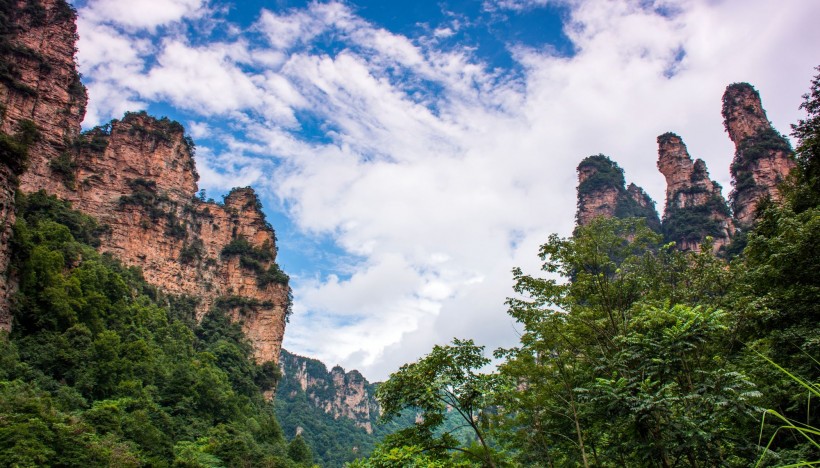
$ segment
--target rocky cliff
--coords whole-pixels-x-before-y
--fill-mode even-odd
[[[184,135],[184,128],[179,123],[131,112],[122,119],[80,134],[86,96],[73,59],[76,40],[75,13],[63,0],[28,0],[15,3],[5,18],[10,19],[2,49],[5,74],[0,79],[0,96],[4,105],[0,128],[5,138],[13,138],[30,126],[35,126],[28,150],[27,168],[19,177],[19,188],[25,192],[44,190],[72,203],[74,208],[96,217],[105,228],[100,250],[114,254],[126,264],[140,267],[148,281],[171,294],[195,298],[197,320],[213,307],[221,308],[236,320],[241,320],[259,361],[277,361],[290,303],[288,277],[276,266],[276,236],[263,215],[258,199],[251,188],[235,189],[219,204],[198,199],[193,142]],[[0,268],[6,262],[0,249]],[[14,190],[4,183],[3,193]]]
[[[278,391],[287,393],[304,392],[311,404],[336,419],[346,418],[351,420],[369,434],[373,433],[373,425],[379,414],[378,405],[374,395],[374,387],[356,369],[346,373],[342,367],[335,366],[329,372],[324,364],[317,360],[295,355],[282,349],[279,365],[282,372],[282,381]],[[282,397],[292,398],[296,395],[290,394]]]
[[[753,223],[755,209],[759,200],[767,196],[776,201],[780,199],[777,186],[795,166],[792,149],[787,139],[773,128],[767,117],[758,92],[749,83],[736,83],[727,87],[723,97],[722,112],[725,128],[736,147],[734,159],[730,169],[733,180],[733,189],[730,195],[731,206],[739,226],[746,227]]]
[[[629,217],[636,217],[645,218],[649,227],[656,231],[660,231],[660,221],[656,210],[654,201],[639,187],[634,184],[626,185],[623,171],[616,163],[606,156],[600,154],[587,157],[577,167],[579,184],[577,191],[578,198],[576,220],[579,225],[584,225],[599,216],[624,218]]]
[[[674,133],[665,133],[657,138],[659,155],[657,167],[667,180],[666,201],[662,225],[662,230],[667,241],[674,241],[680,249],[697,251],[707,236],[711,236],[714,240],[715,251],[726,246],[734,233],[734,227],[728,205],[721,192],[721,186],[710,179],[705,163],[701,158],[693,161],[682,139]]]

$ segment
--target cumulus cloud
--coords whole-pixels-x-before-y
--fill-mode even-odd
[[[720,122],[720,98],[727,83],[749,81],[760,90],[770,117],[782,132],[799,116],[797,108],[819,58],[814,47],[820,40],[813,18],[820,16],[820,4],[795,1],[773,10],[766,0],[594,1],[558,1],[568,10],[564,31],[576,52],[569,57],[518,45],[509,45],[520,72],[491,69],[469,47],[436,48],[437,42],[408,38],[363,20],[343,2],[314,3],[284,12],[262,11],[254,25],[230,38],[194,42],[174,28],[161,37],[136,35],[126,27],[158,27],[164,21],[184,21],[202,14],[203,2],[187,1],[166,18],[119,25],[100,20],[103,1],[80,11],[80,64],[91,85],[90,121],[116,116],[123,106],[161,100],[198,115],[191,132],[219,142],[219,149],[199,145],[198,164],[203,186],[216,189],[252,183],[290,218],[299,236],[325,236],[357,262],[329,272],[298,272],[294,276],[295,306],[284,344],[289,350],[361,370],[374,380],[456,336],[474,338],[492,348],[516,343],[516,325],[505,313],[504,299],[511,294],[511,267],[538,271],[537,248],[552,231],[568,236],[573,226],[577,161],[590,154],[607,153],[626,169],[627,179],[644,186],[662,208],[665,181],[655,168],[657,135],[670,130],[681,134],[693,155],[706,160],[713,177],[729,188],[728,166],[734,152]],[[485,8],[519,11],[555,3],[541,0],[485,1]],[[345,46],[330,51],[316,45],[330,39]],[[455,32],[445,28],[433,32],[442,39]]]
[[[152,30],[157,27],[178,21],[185,17],[201,13],[208,0],[142,0],[138,2],[117,0],[91,0],[83,12],[83,17],[90,21],[100,23],[111,23],[135,29],[147,28]]]

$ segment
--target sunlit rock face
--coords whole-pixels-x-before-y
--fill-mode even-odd
[[[723,105],[722,112],[725,128],[735,145],[736,150],[731,169],[733,180],[733,189],[730,195],[730,203],[739,227],[749,227],[754,221],[754,215],[758,202],[767,196],[776,201],[780,200],[778,186],[795,166],[793,153],[788,140],[773,128],[767,117],[758,92],[749,83],[736,83],[727,87],[723,97]]]
[[[369,434],[373,432],[373,424],[379,413],[379,408],[373,391],[374,387],[358,371],[354,370],[347,372],[337,365],[328,371],[324,364],[317,360],[292,354],[283,349],[279,365],[284,379],[292,380],[306,395],[311,404],[329,414],[335,419],[346,418],[351,420]]]
[[[195,298],[195,318],[199,319],[213,307],[219,307],[242,324],[260,362],[278,360],[291,298],[287,278],[276,266],[276,236],[271,226],[267,223],[256,195],[251,188],[234,189],[221,204],[197,199],[197,175],[194,158],[194,146],[179,123],[141,113],[128,113],[124,118],[80,134],[87,99],[73,60],[76,42],[75,12],[62,0],[40,0],[41,8],[25,8],[22,0],[9,18],[6,54],[3,58],[9,71],[0,78],[0,98],[4,99],[0,130],[11,136],[29,121],[37,127],[38,138],[29,148],[26,167],[18,178],[8,164],[0,165],[0,216],[5,220],[0,238],[0,271],[5,272],[8,264],[8,238],[13,219],[14,181],[24,193],[44,190],[72,203],[73,207],[94,217],[106,228],[101,236],[101,252],[110,252],[127,265],[141,267],[147,281],[168,293]],[[0,327],[10,328],[7,297],[15,282],[2,273],[0,283]]]
[[[656,231],[660,230],[660,221],[656,210],[654,201],[645,193],[643,189],[633,184],[626,187],[623,171],[616,163],[606,156],[600,154],[587,157],[577,166],[578,178],[576,222],[580,225],[585,225],[598,216],[623,218],[634,217],[646,219],[648,226]]]
[[[734,232],[734,227],[727,203],[722,194],[720,185],[711,180],[704,161],[700,159],[693,161],[682,139],[674,133],[666,133],[657,137],[658,147],[658,156],[657,167],[667,180],[666,199],[663,222],[663,230],[666,240],[675,242],[679,249],[697,251],[707,236],[713,237],[713,250],[718,251],[729,243]]]

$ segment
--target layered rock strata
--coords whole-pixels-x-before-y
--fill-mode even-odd
[[[14,289],[14,280],[7,277],[10,251],[9,241],[14,220],[14,192],[18,183],[18,176],[26,167],[38,164],[39,160],[27,155],[47,153],[56,154],[53,146],[78,134],[86,102],[86,94],[75,68],[73,56],[76,37],[75,15],[73,9],[62,0],[45,0],[41,2],[27,1],[3,2],[0,8],[0,82],[0,218],[4,222],[0,231],[0,329],[10,330],[9,296]]]
[[[578,198],[576,220],[579,225],[586,225],[593,219],[600,216],[621,218],[636,217],[646,219],[648,226],[656,231],[660,231],[660,221],[655,206],[655,202],[639,187],[634,184],[626,185],[623,171],[616,163],[606,156],[600,154],[587,157],[577,167],[579,184],[577,191]]]
[[[704,161],[700,159],[693,161],[682,139],[674,133],[666,133],[657,137],[658,147],[658,156],[657,167],[667,180],[666,201],[662,226],[662,230],[667,241],[674,241],[681,250],[699,250],[707,236],[713,237],[713,250],[718,251],[729,243],[734,232],[734,227],[728,205],[721,192],[721,185],[711,180]]]
[[[6,45],[7,76],[0,77],[0,94],[4,107],[0,128],[7,137],[33,125],[37,137],[28,149],[28,167],[19,178],[19,188],[25,192],[43,190],[73,203],[73,207],[97,218],[106,229],[101,236],[101,251],[110,252],[126,264],[141,267],[146,280],[170,294],[195,297],[197,320],[215,306],[241,322],[259,361],[277,361],[290,304],[288,277],[276,266],[276,239],[272,227],[266,222],[258,199],[251,188],[235,189],[219,204],[198,199],[193,142],[185,136],[183,126],[167,119],[156,119],[144,113],[128,113],[124,118],[80,135],[86,96],[73,60],[76,33],[74,11],[62,0],[26,1],[17,6]],[[0,267],[8,263],[0,249]],[[3,184],[5,194],[11,185]]]
[[[283,378],[293,379],[307,396],[311,403],[336,419],[347,418],[351,420],[358,426],[363,428],[369,434],[373,432],[373,423],[379,412],[372,385],[358,371],[354,370],[347,372],[339,366],[335,366],[328,372],[324,364],[317,360],[295,355],[283,350],[279,365],[282,371]]]
[[[727,87],[723,97],[722,112],[725,128],[737,149],[730,169],[733,180],[733,189],[730,195],[730,203],[739,226],[746,228],[754,222],[755,210],[759,201],[767,196],[777,202],[780,198],[778,186],[795,166],[792,149],[787,139],[773,128],[767,117],[758,92],[749,83],[736,83]]]

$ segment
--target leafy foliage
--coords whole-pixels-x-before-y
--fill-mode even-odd
[[[75,173],[77,166],[77,164],[69,153],[63,152],[49,162],[49,166],[54,173],[61,177],[65,186],[70,189],[73,189],[76,181],[76,177]]]
[[[737,195],[749,191],[755,190],[757,186],[753,176],[753,163],[758,160],[776,152],[792,153],[792,149],[787,139],[772,128],[768,128],[753,136],[747,138],[740,142],[737,149],[738,156],[729,168],[734,181],[734,186],[732,194],[732,208],[736,213],[739,208],[738,203],[744,200],[738,199]]]
[[[588,198],[601,196],[608,192],[615,192],[615,205],[613,209],[613,215],[618,218],[638,218],[645,219],[650,228],[656,231],[660,231],[660,220],[651,200],[642,193],[638,195],[643,196],[645,205],[638,202],[626,189],[623,169],[608,157],[602,154],[586,157],[578,166],[579,173],[585,174],[585,178],[579,185],[577,189],[578,197],[578,212],[584,211]],[[634,184],[629,187],[638,194],[639,189]]]
[[[710,194],[706,202],[700,205],[679,207],[676,203],[667,206],[662,226],[662,231],[666,240],[679,242],[684,241],[701,243],[707,236],[722,237],[724,228],[720,220],[714,219],[713,214],[719,214],[728,218],[730,214],[729,208],[724,199],[718,194]],[[692,195],[704,192],[700,187],[694,187],[685,194]]]
[[[19,292],[13,300],[14,329],[10,336],[0,339],[0,419],[7,422],[0,431],[0,465],[109,466],[297,466],[288,457],[288,448],[274,415],[273,405],[263,399],[261,391],[270,389],[277,377],[275,366],[256,364],[242,330],[217,309],[206,315],[199,325],[192,325],[181,310],[190,309],[191,302],[180,298],[168,302],[152,287],[144,282],[139,270],[124,267],[110,257],[100,255],[81,238],[92,238],[96,225],[89,217],[71,211],[67,204],[41,194],[18,197],[18,221],[14,228],[14,268],[20,279]],[[162,304],[175,302],[170,309]]]
[[[256,273],[257,279],[257,283],[261,288],[271,284],[289,285],[289,277],[274,261],[276,252],[270,244],[266,243],[259,247],[253,246],[244,236],[238,236],[223,248],[221,255],[223,259],[235,257],[239,257],[239,261],[240,266]],[[272,262],[268,267],[263,264],[268,262]]]
[[[485,410],[489,405],[491,394],[503,384],[503,378],[495,374],[486,374],[478,372],[491,361],[483,356],[483,347],[475,345],[472,340],[454,339],[453,344],[446,346],[435,346],[429,354],[414,363],[404,365],[377,389],[377,394],[385,419],[397,418],[405,409],[414,409],[420,412],[420,422],[387,437],[385,447],[398,448],[409,446],[421,447],[431,457],[445,460],[449,458],[447,452],[454,450],[485,466],[497,466],[496,456],[485,433],[484,421],[486,417]],[[478,443],[472,447],[462,447],[460,442],[448,432],[436,433],[446,419],[446,414],[452,408],[463,425],[470,428]]]
[[[138,206],[145,208],[151,219],[156,222],[157,220],[166,215],[166,211],[162,208],[162,204],[168,202],[169,198],[163,193],[158,193],[155,181],[141,178],[137,178],[128,180],[128,184],[132,191],[131,195],[125,195],[121,196],[118,203],[121,208],[129,205]]]
[[[27,165],[28,152],[31,145],[40,138],[40,131],[32,121],[27,120],[18,121],[18,130],[13,136],[0,131],[0,162],[10,168],[13,174],[21,174],[25,169]]]
[[[820,65],[817,69],[818,73],[812,81],[810,91],[803,96],[804,100],[800,108],[806,111],[807,115],[805,119],[799,120],[797,124],[792,126],[792,134],[798,141],[796,152],[797,171],[795,171],[796,180],[789,184],[787,192],[793,208],[798,213],[806,209],[820,205]]]

